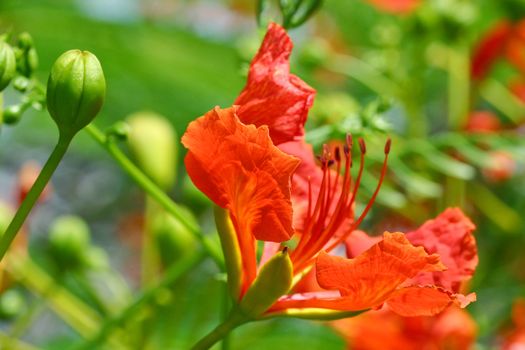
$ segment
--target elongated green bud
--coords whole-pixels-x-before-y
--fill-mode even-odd
[[[238,299],[240,295],[241,285],[243,277],[242,266],[242,261],[241,254],[235,230],[231,221],[228,210],[215,206],[214,210],[216,226],[218,231],[225,260],[226,269],[228,277],[228,287],[231,295],[234,300]]]
[[[0,91],[4,90],[8,85],[13,78],[16,72],[16,60],[14,52],[10,45],[5,42],[0,40]]]
[[[153,181],[166,190],[170,190],[175,181],[177,165],[178,147],[177,136],[173,127],[166,118],[156,113],[143,111],[135,113],[126,118],[130,128],[128,139],[130,147],[136,159],[140,166]]]
[[[87,51],[74,50],[70,50],[61,55],[56,61],[52,68],[47,87],[47,104],[49,112],[55,121],[60,131],[61,135],[71,137],[91,122],[100,110],[104,101],[106,89],[106,85],[104,75],[100,64],[96,56]]]
[[[250,317],[255,318],[262,314],[280,297],[288,292],[292,286],[293,274],[293,266],[286,248],[283,251],[278,253],[269,260],[260,270],[257,277],[252,284],[246,293],[239,306],[243,313]]]

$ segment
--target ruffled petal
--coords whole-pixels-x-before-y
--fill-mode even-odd
[[[413,247],[403,233],[391,233],[385,232],[383,240],[373,246],[365,252],[354,259],[347,259],[322,253],[318,256],[316,264],[318,281],[320,286],[328,290],[339,290],[346,305],[357,306],[362,309],[379,306],[386,301],[395,290],[405,281],[415,276],[422,271],[439,271],[445,268],[437,255],[428,255],[422,247]]]
[[[441,312],[447,307],[452,304],[455,299],[454,296],[449,294],[445,291],[434,286],[418,287],[420,286],[412,286],[410,287],[402,288],[395,291],[387,300],[387,304],[391,310],[400,315],[405,317],[422,316],[430,316],[435,315]]]
[[[315,90],[300,79],[290,73],[289,58],[293,47],[293,43],[284,29],[275,23],[271,23],[259,51],[251,63],[247,84],[234,103],[240,105],[238,112],[240,120],[246,124],[254,124],[258,126],[267,125],[270,131],[270,135],[274,143],[278,144],[292,140],[304,134],[304,124],[307,118],[307,114],[314,101]]]
[[[252,234],[259,240],[281,242],[289,239],[293,233],[292,222],[292,211],[290,197],[290,178],[300,160],[282,152],[272,144],[266,127],[247,126],[240,122],[233,108],[223,109],[216,108],[190,124],[181,141],[189,150],[185,160],[188,174],[197,187],[219,206],[230,209],[234,222],[243,234]]]
[[[414,280],[416,284],[426,285],[430,284],[440,286],[450,291],[457,293],[459,290],[462,282],[470,279],[473,274],[478,263],[478,259],[476,242],[472,233],[476,226],[457,208],[449,208],[433,220],[429,220],[418,229],[412,232],[406,234],[406,236],[411,243],[415,245],[424,247],[427,252],[433,254],[438,254],[443,264],[447,267],[447,271],[435,272],[430,272],[419,274]]]

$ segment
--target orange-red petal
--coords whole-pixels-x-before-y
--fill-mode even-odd
[[[433,272],[428,272],[417,275],[414,280],[417,284],[426,285],[435,285],[440,286],[452,292],[457,293],[462,282],[468,280],[473,274],[478,263],[477,248],[475,239],[472,233],[476,226],[457,208],[449,208],[434,219],[426,222],[418,229],[405,235],[411,243],[417,246],[423,246],[428,253],[435,253],[439,255],[442,262],[447,267],[447,271]]]
[[[387,301],[387,304],[391,310],[400,315],[405,317],[422,316],[430,316],[438,314],[455,301],[453,296],[440,289],[433,286],[424,287],[414,286],[398,289],[391,295]]]
[[[294,75],[290,74],[289,58],[294,45],[284,29],[275,23],[271,23],[259,51],[251,63],[247,83],[235,102],[239,107],[238,113],[240,120],[246,124],[255,124],[256,126],[267,125],[270,131],[270,135],[274,143],[278,144],[292,140],[304,134],[304,124],[306,120],[308,111],[314,102],[315,91],[299,78]]]
[[[299,160],[282,152],[271,143],[266,126],[257,128],[252,125],[245,125],[239,121],[234,108],[222,109],[216,108],[191,123],[181,141],[189,150],[185,160],[186,168],[190,177],[197,187],[219,206],[229,209],[236,227],[241,229],[240,234],[253,235],[258,239],[279,242],[289,239],[293,233],[292,224],[292,212],[290,198],[290,178],[298,164]]]
[[[326,307],[347,310],[360,310],[380,306],[407,280],[415,276],[422,271],[438,271],[444,269],[437,255],[428,255],[423,248],[412,246],[403,233],[391,233],[385,232],[383,240],[373,246],[365,252],[354,259],[347,259],[336,256],[331,256],[323,252],[318,256],[316,264],[317,278],[319,285],[323,288],[329,290],[338,290],[342,296],[333,300],[322,300],[311,301],[318,307]]]

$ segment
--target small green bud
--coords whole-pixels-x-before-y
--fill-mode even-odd
[[[33,45],[33,40],[30,34],[26,32],[22,32],[18,37],[18,46],[16,55],[17,59],[17,70],[24,76],[30,78],[38,66],[38,56],[36,50]]]
[[[23,49],[30,49],[32,46],[33,48],[33,40],[31,35],[27,32],[23,32],[18,35],[18,46]]]
[[[88,226],[81,218],[74,216],[64,216],[56,219],[51,228],[49,237],[50,251],[54,259],[60,266],[74,269],[84,265],[86,255],[90,246],[90,231]]]
[[[18,123],[24,111],[24,109],[22,105],[13,105],[6,108],[3,113],[3,119],[5,124],[12,125]]]
[[[173,127],[165,117],[152,112],[138,112],[127,117],[127,121],[131,128],[128,139],[129,145],[139,165],[152,180],[164,189],[167,190],[171,188],[175,182],[177,166],[178,148],[177,136]]]
[[[15,290],[6,290],[0,297],[0,319],[10,320],[21,314],[25,307],[25,301],[23,297],[19,291]]]
[[[162,263],[165,266],[169,266],[188,252],[192,253],[196,248],[196,241],[191,232],[170,214],[163,212],[159,212],[154,218],[152,225],[152,229],[159,251]],[[181,206],[180,210],[185,211],[185,217],[194,219],[192,213]]]
[[[14,52],[10,45],[3,41],[0,41],[0,91],[4,90],[8,85],[13,78],[16,72],[16,60]]]
[[[23,76],[17,76],[13,81],[13,88],[17,90],[18,91],[23,92],[27,91],[27,90],[29,86],[29,79]]]
[[[114,124],[106,131],[106,135],[109,137],[114,138],[120,141],[124,141],[128,139],[128,136],[130,132],[131,128],[129,124],[123,121],[119,121]]]
[[[52,67],[47,87],[47,105],[49,112],[55,121],[61,134],[66,135],[71,137],[87,125],[93,120],[100,110],[104,101],[106,89],[106,85],[104,75],[100,64],[96,56],[87,51],[74,50],[70,50],[61,55],[56,61]]]
[[[260,270],[257,277],[248,290],[239,305],[244,314],[250,317],[255,318],[262,314],[280,297],[288,293],[292,285],[293,277],[293,266],[286,248],[283,251],[278,253],[269,260]]]
[[[90,247],[86,252],[83,257],[83,265],[91,269],[98,270],[106,270],[109,266],[109,259],[107,253],[103,249],[96,247]]]

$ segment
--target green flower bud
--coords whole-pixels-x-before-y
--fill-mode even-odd
[[[90,247],[85,253],[83,257],[83,261],[85,266],[90,269],[96,270],[100,270],[99,271],[108,269],[109,265],[109,258],[107,254],[103,249],[96,247]]]
[[[178,146],[178,138],[173,127],[165,117],[152,112],[139,112],[128,116],[127,121],[131,128],[128,137],[129,145],[139,165],[152,180],[164,189],[168,190],[172,187],[175,181],[177,168]]]
[[[30,78],[38,66],[38,56],[36,50],[33,45],[33,40],[30,34],[26,32],[22,32],[18,37],[18,48],[16,56],[17,56],[17,70],[24,76]]]
[[[100,110],[104,101],[106,86],[104,75],[98,59],[88,51],[70,50],[61,55],[56,61],[52,68],[47,87],[47,104],[49,112],[55,121],[61,134],[71,137],[91,122]]]
[[[255,318],[261,315],[280,297],[288,293],[292,285],[293,277],[293,265],[286,249],[274,256],[261,268],[256,278],[246,293],[239,305],[244,314],[250,317]]]
[[[86,255],[90,246],[90,231],[88,226],[81,218],[74,216],[64,216],[56,219],[51,228],[49,237],[50,251],[54,259],[60,267],[65,267],[75,269],[83,266],[86,259]]]
[[[25,301],[23,297],[19,291],[15,290],[9,290],[5,292],[0,296],[0,319],[10,320],[21,314],[25,307]]]
[[[17,76],[13,81],[13,88],[21,92],[26,92],[29,87],[29,79],[23,76]]]
[[[155,217],[152,224],[152,229],[158,248],[163,266],[169,266],[187,253],[193,253],[197,246],[196,241],[191,232],[170,214],[163,212],[159,212]],[[185,217],[193,219],[192,213],[184,208],[179,208],[185,212]]]
[[[3,120],[5,124],[12,125],[18,123],[24,111],[24,109],[22,105],[14,105],[7,107],[3,112]]]
[[[106,134],[108,138],[113,138],[120,141],[126,141],[128,138],[131,129],[130,125],[126,122],[122,121],[117,121],[119,122],[114,123],[111,127],[106,130]]]
[[[18,35],[18,46],[23,49],[29,49],[33,47],[33,40],[31,35],[27,32],[23,32]]]
[[[10,45],[3,41],[0,41],[0,91],[4,90],[8,85],[13,78],[16,72],[16,60],[14,52]]]

